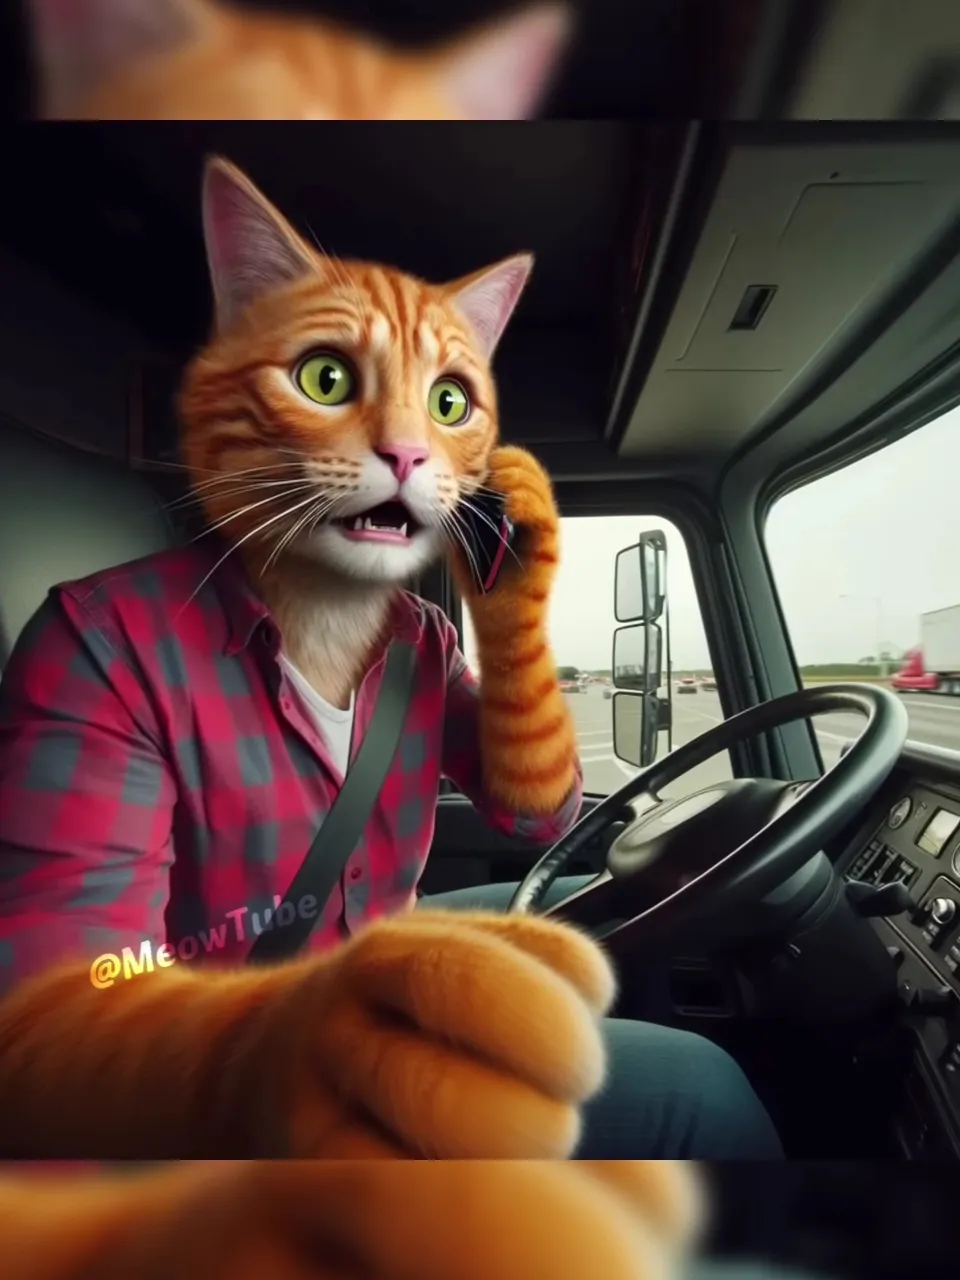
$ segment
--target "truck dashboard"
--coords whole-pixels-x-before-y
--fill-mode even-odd
[[[909,743],[901,763],[866,814],[835,863],[846,885],[866,885],[875,890],[901,883],[911,899],[894,901],[895,912],[869,921],[885,945],[897,975],[897,988],[909,1047],[897,1097],[891,1099],[895,1138],[904,1155],[914,1158],[960,1157],[960,752]]]

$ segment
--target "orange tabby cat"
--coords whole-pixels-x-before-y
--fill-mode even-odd
[[[221,0],[28,0],[34,25],[41,114],[47,118],[101,120],[195,119],[356,120],[397,119],[523,119],[533,114],[545,94],[567,40],[569,20],[564,6],[544,4],[494,22],[447,45],[426,51],[404,51],[322,20],[243,9]]]
[[[435,1159],[569,1157],[579,1140],[581,1106],[601,1086],[605,1061],[598,1020],[612,1007],[615,979],[595,944],[563,925],[531,917],[419,911],[372,923],[327,952],[269,967],[227,970],[178,965],[103,990],[91,985],[87,964],[55,968],[19,985],[0,1005],[0,1153],[7,1158],[190,1160],[290,1156],[322,1161],[166,1171],[123,1182],[0,1184],[0,1243],[6,1276],[46,1280],[162,1275],[333,1277],[374,1274],[444,1280],[517,1274],[650,1280],[664,1273],[676,1244],[690,1238],[692,1193],[675,1165],[640,1164],[565,1171],[542,1165],[474,1165],[399,1176],[375,1160],[335,1167],[324,1159],[426,1157]],[[483,765],[491,792],[526,813],[552,812],[576,784],[575,745],[546,638],[546,601],[558,554],[558,520],[547,478],[529,454],[497,446],[496,399],[488,360],[527,278],[531,260],[517,257],[447,286],[429,285],[388,268],[331,260],[309,247],[241,174],[221,160],[208,169],[205,214],[218,317],[217,333],[188,371],[183,390],[184,453],[211,521],[225,526],[278,619],[287,651],[326,698],[343,702],[383,635],[389,600],[405,581],[452,545],[459,503],[486,484],[499,490],[523,535],[518,554],[488,597],[476,597],[454,542],[454,565],[473,617],[480,650]],[[250,466],[285,467],[293,447],[323,500],[307,522],[282,523],[280,537],[258,537],[273,499],[250,498],[240,472]],[[338,511],[373,508],[397,492],[374,453],[397,456],[411,450],[404,489],[413,529],[391,543],[349,539],[330,526]],[[374,398],[330,396],[349,366],[336,348],[379,387]],[[297,349],[321,339],[327,354],[308,382],[322,414],[294,386],[308,376]],[[418,407],[437,367],[447,369],[432,418]]]
[[[0,1182],[0,1233],[4,1280],[313,1280],[530,1280],[535,1276],[558,1280],[667,1280],[687,1258],[698,1231],[701,1207],[696,1184],[686,1167],[668,1162],[594,1165],[527,1162],[386,1163],[346,1161],[194,1165],[122,1179]]]
[[[480,650],[481,756],[490,794],[525,814],[555,813],[578,781],[575,740],[546,638],[547,593],[557,559],[558,518],[544,471],[522,450],[497,447],[496,397],[488,360],[527,280],[530,258],[514,258],[451,285],[432,286],[387,268],[331,260],[307,245],[245,177],[223,160],[207,165],[204,214],[217,317],[216,334],[185,374],[182,393],[183,453],[211,522],[227,530],[279,626],[287,655],[326,700],[344,707],[383,639],[392,599],[408,580],[451,546],[460,501],[485,482],[499,488],[524,535],[521,556],[484,599],[466,591]],[[42,1158],[165,1158],[414,1153],[445,1157],[567,1155],[578,1142],[578,1105],[600,1086],[604,1061],[595,1018],[612,1004],[613,978],[601,952],[580,935],[540,919],[421,914],[373,924],[326,955],[268,969],[206,970],[180,965],[102,991],[75,965],[22,984],[0,1007],[0,1133],[7,1156]],[[396,499],[398,456],[410,454],[403,533],[385,538],[352,532],[359,513]],[[441,392],[431,415],[422,408],[425,379]],[[348,379],[365,377],[377,392],[348,395]],[[250,498],[249,474],[273,479]]]
[[[474,623],[481,670],[481,751],[489,791],[516,813],[555,813],[574,784],[577,772],[576,738],[547,636],[548,598],[559,557],[559,519],[548,476],[533,456],[518,447],[497,447],[497,401],[489,360],[530,273],[533,258],[523,254],[441,287],[379,265],[330,259],[306,243],[248,179],[224,160],[208,164],[205,209],[220,333],[187,371],[181,395],[182,449],[211,521],[230,531],[280,626],[288,654],[324,698],[344,707],[380,638],[391,593],[434,560],[458,530],[457,505],[486,487],[506,496],[506,512],[523,531],[522,561],[508,558],[494,592],[477,594],[462,554],[454,555],[453,569]],[[408,506],[421,527],[402,546],[350,544],[324,521],[311,528],[309,561],[273,553],[277,538],[257,539],[256,532],[285,502],[279,480],[275,503],[249,504],[249,494],[208,479],[250,468],[277,468],[293,455],[278,448],[269,420],[282,424],[285,448],[312,456],[311,478],[353,511],[391,498],[396,483],[373,455],[422,445],[423,454],[408,481]],[[379,399],[355,398],[320,415],[289,377],[277,374],[295,360],[306,329],[324,336],[320,344],[355,355],[376,378],[375,359],[395,350],[379,395],[395,410],[385,416]],[[463,396],[464,417],[444,423],[418,410],[423,379],[446,369],[452,397]],[[339,634],[319,643],[318,607],[328,613],[333,591],[337,593]],[[364,584],[350,599],[324,569]]]

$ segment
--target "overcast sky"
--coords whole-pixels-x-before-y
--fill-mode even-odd
[[[919,613],[960,602],[960,411],[954,411],[872,456],[786,496],[770,513],[766,544],[800,664],[856,661],[876,654],[880,640],[899,651],[917,643]],[[636,541],[640,530],[664,527],[668,541],[668,585],[674,668],[708,668],[710,660],[683,540],[676,530],[660,521],[631,517],[565,519],[563,557],[551,609],[551,633],[558,664],[609,669],[613,616],[614,563],[617,551]],[[466,656],[476,658],[467,626]]]

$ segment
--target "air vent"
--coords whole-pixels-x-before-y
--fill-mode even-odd
[[[755,330],[758,326],[777,290],[776,285],[753,285],[747,287],[728,327],[729,331],[748,330]]]

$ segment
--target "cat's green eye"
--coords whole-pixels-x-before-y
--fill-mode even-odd
[[[307,358],[300,366],[296,375],[297,384],[303,393],[313,401],[324,406],[337,406],[345,403],[354,395],[356,384],[354,374],[344,360],[332,353],[320,353]]]
[[[428,399],[428,409],[432,418],[441,425],[452,426],[462,423],[470,413],[470,400],[464,387],[454,379],[446,378],[437,381],[431,388]]]

